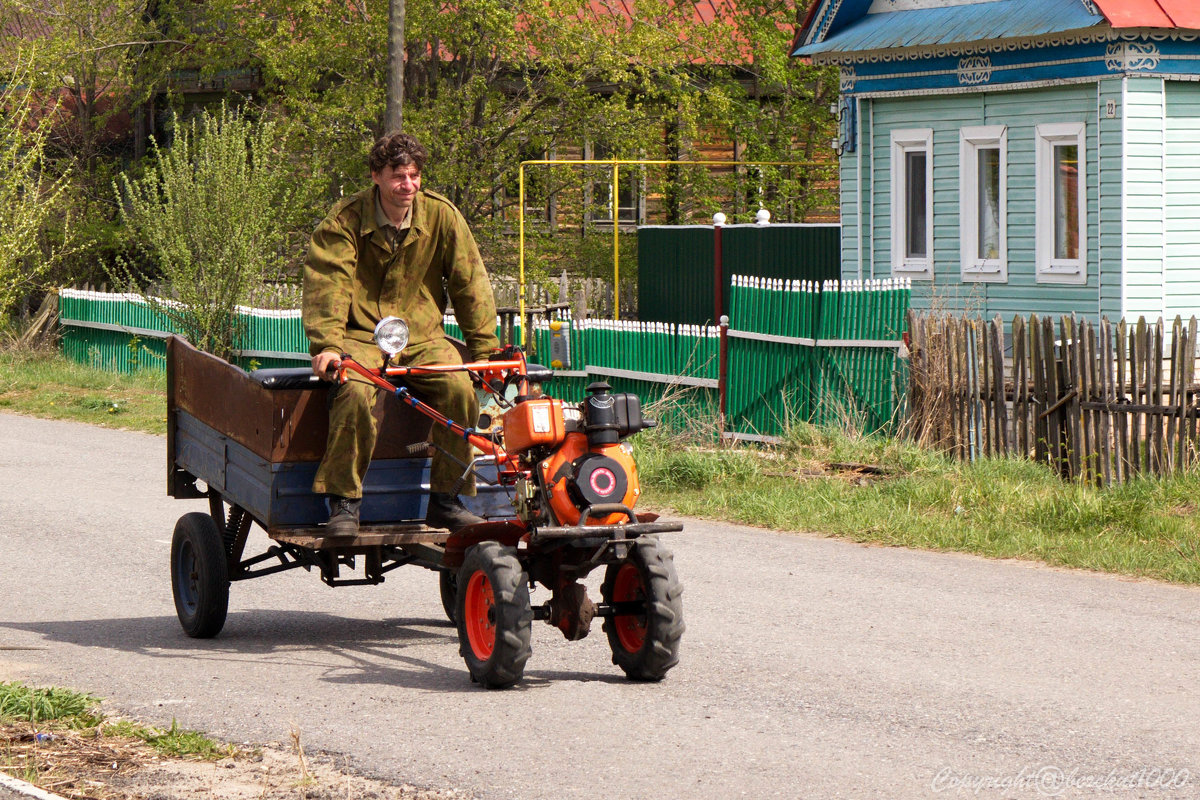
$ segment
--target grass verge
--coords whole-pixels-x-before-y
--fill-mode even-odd
[[[165,373],[143,372],[128,375],[106,372],[71,362],[57,354],[38,351],[0,350],[0,410],[36,416],[160,434],[165,433]]]
[[[462,794],[388,783],[352,773],[320,756],[313,761],[304,753],[299,728],[292,727],[290,749],[235,747],[218,743],[201,734],[172,725],[169,730],[159,730],[124,720],[106,720],[98,711],[96,697],[58,688],[31,688],[19,683],[0,683],[0,771],[70,800],[193,800],[200,797],[241,800],[449,800]]]
[[[667,432],[654,431],[642,435],[636,444],[646,501],[684,515],[726,520],[784,530],[811,531],[864,543],[970,553],[988,557],[1036,560],[1052,565],[1200,585],[1200,516],[1196,512],[1200,476],[1193,473],[1100,489],[1064,482],[1044,466],[1025,460],[987,459],[966,465],[894,440],[798,426],[779,448],[694,450],[684,447]]]
[[[216,760],[238,756],[240,752],[232,746],[220,744],[197,732],[179,728],[176,724],[164,731],[123,720],[107,720],[99,710],[99,700],[93,696],[60,688],[32,688],[18,682],[0,682],[0,771],[27,782],[72,797],[107,797],[106,783],[115,776],[135,771],[148,761],[159,757],[193,760]]]

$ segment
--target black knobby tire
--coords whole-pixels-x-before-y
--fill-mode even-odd
[[[185,633],[192,638],[210,638],[217,635],[223,627],[227,615],[230,585],[227,562],[220,531],[210,515],[194,511],[181,517],[175,526],[171,550],[171,566],[172,588],[178,618]]]
[[[530,604],[528,577],[517,558],[515,549],[495,542],[484,542],[468,549],[457,579],[458,589],[455,612],[461,652],[473,680],[490,689],[507,688],[521,680],[525,664],[531,654],[531,627],[533,615]]]
[[[457,622],[456,612],[458,577],[458,573],[448,569],[439,570],[439,589],[442,606],[448,620],[452,623]]]
[[[613,656],[612,661],[623,670],[630,680],[659,681],[678,663],[680,642],[685,629],[682,613],[682,588],[677,578],[672,555],[652,539],[640,539],[625,560],[607,567],[601,590],[605,603],[641,603],[644,609],[641,613],[619,614],[605,619],[604,626]]]

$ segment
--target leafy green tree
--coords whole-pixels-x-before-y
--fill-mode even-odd
[[[71,247],[69,218],[63,204],[68,183],[68,175],[48,173],[45,155],[52,116],[28,87],[29,60],[20,56],[13,69],[3,77],[3,86],[0,90],[0,318],[9,313],[18,300],[39,287],[39,280]],[[55,216],[63,218],[57,245],[49,243],[45,234],[48,221]]]
[[[122,177],[114,187],[122,206],[122,217],[150,269],[140,270],[125,260],[120,263],[120,276],[145,294],[149,303],[173,322],[197,347],[228,359],[238,347],[244,334],[237,309],[264,280],[283,278],[303,250],[296,236],[298,220],[305,219],[312,201],[307,171],[298,169],[290,152],[288,129],[269,118],[256,121],[223,107],[216,113],[203,112],[187,124],[177,124],[175,141],[168,150],[152,144],[153,161],[140,178]],[[152,285],[170,296],[158,297]]]
[[[476,0],[451,7],[423,1],[406,3],[405,127],[428,143],[434,156],[426,181],[448,193],[473,223],[494,215],[501,187],[512,180],[518,162],[530,153],[578,154],[585,139],[623,157],[662,157],[665,124],[674,122],[683,110],[699,120],[687,134],[711,127],[713,137],[730,130],[733,86],[723,86],[745,53],[732,43],[732,21],[697,22],[692,4],[661,0],[639,2],[632,20],[582,0],[551,0],[536,4]],[[387,0],[362,0],[332,4],[322,0],[265,0],[249,5],[231,0],[216,0],[203,6],[209,15],[188,51],[214,69],[250,61],[260,68],[265,89],[293,115],[306,121],[313,150],[329,154],[333,189],[363,181],[362,153],[380,129],[386,95]],[[786,62],[787,32],[775,30],[779,61]],[[793,13],[783,7],[769,10],[774,15]]]
[[[638,0],[631,18],[588,0],[545,0],[536,4],[491,0],[446,4],[414,0],[405,3],[404,126],[431,147],[425,184],[452,197],[475,228],[482,247],[500,256],[495,271],[516,270],[512,234],[517,164],[532,157],[583,157],[583,145],[620,158],[698,159],[716,153],[731,159],[733,141],[742,159],[781,161],[830,159],[830,170],[744,169],[720,173],[682,166],[646,171],[655,210],[674,222],[705,221],[718,209],[743,222],[762,204],[779,220],[805,218],[813,209],[833,208],[834,173],[827,144],[833,133],[827,108],[837,87],[830,71],[796,63],[787,56],[797,0],[741,0],[720,19],[699,21],[695,4],[670,0]],[[145,99],[170,89],[172,70],[201,69],[202,77],[232,68],[253,68],[262,80],[252,102],[269,104],[298,125],[286,144],[296,154],[311,154],[325,196],[312,201],[307,227],[335,197],[366,185],[365,152],[381,130],[387,96],[389,0],[208,0],[120,0],[98,5],[86,0],[0,0],[0,51],[8,36],[37,36],[47,45],[37,71],[45,89],[66,92],[72,116],[56,140],[79,164],[80,187],[70,201],[86,208],[78,215],[110,253],[129,245],[132,225],[116,231],[106,220],[120,219],[109,187],[119,153],[108,139],[109,122],[136,111]],[[588,237],[605,229],[580,226],[588,207],[608,200],[589,188],[606,180],[607,171],[545,170],[536,192],[558,198],[560,226],[583,236],[533,237],[532,263],[542,263],[550,276],[605,249]],[[166,153],[155,147],[147,159],[130,164],[129,180],[142,168],[158,170]],[[181,96],[168,95],[182,112]]]
[[[182,42],[169,42],[163,33],[164,19],[171,16],[169,0],[0,0],[0,58],[7,58],[32,42],[35,48],[28,75],[30,88],[39,96],[50,101],[47,111],[50,121],[44,157],[72,173],[69,201],[78,248],[52,268],[47,277],[60,283],[103,280],[103,271],[97,265],[128,249],[110,187],[124,160],[140,157],[144,138],[132,132],[143,127],[147,105],[161,85]],[[61,237],[56,220],[47,222],[46,236]]]
[[[608,5],[576,0],[547,0],[536,4],[478,0],[453,5],[411,0],[406,3],[404,126],[428,145],[433,158],[425,173],[425,185],[450,196],[470,221],[495,273],[516,273],[514,243],[517,165],[526,158],[582,158],[586,141],[595,151],[623,158],[697,159],[716,152],[732,160],[735,140],[743,160],[788,161],[829,158],[831,71],[796,63],[788,57],[795,0],[743,0],[733,15],[702,23],[694,5],[673,0],[638,0],[632,18],[616,14]],[[365,185],[364,153],[381,128],[386,97],[388,0],[261,0],[249,5],[233,0],[207,2],[188,53],[213,70],[252,63],[261,71],[265,94],[305,125],[303,147],[324,161],[330,196]],[[820,170],[744,169],[721,176],[701,167],[645,170],[655,209],[673,222],[706,221],[719,209],[736,221],[750,220],[761,204],[770,207],[776,220],[802,220],[815,208],[834,208],[835,169]],[[611,271],[593,257],[608,249],[603,227],[579,225],[608,196],[588,189],[607,180],[608,170],[544,169],[537,190],[543,200],[556,195],[564,234],[527,240],[527,267],[548,274]],[[622,260],[622,280],[633,278],[635,264]]]
[[[838,99],[838,76],[835,68],[817,67],[790,57],[794,29],[780,24],[803,14],[805,7],[790,0],[740,0],[736,26],[744,38],[746,51],[753,55],[746,66],[746,78],[737,83],[741,91],[732,93],[731,132],[745,147],[742,160],[820,162],[828,164],[824,169],[763,168],[754,187],[762,202],[779,219],[802,220],[815,210],[837,211],[837,162],[829,145],[837,130],[828,107]],[[746,196],[743,209],[750,219],[759,205]]]
[[[54,146],[78,161],[86,178],[97,167],[96,159],[110,149],[118,137],[112,128],[148,99],[161,82],[166,64],[157,56],[166,42],[157,15],[158,0],[107,0],[101,4],[91,0],[0,0],[0,53],[8,54],[30,42],[36,42],[36,53],[29,77],[35,90],[64,98],[55,111]]]

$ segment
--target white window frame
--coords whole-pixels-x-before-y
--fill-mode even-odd
[[[557,230],[558,192],[551,193],[546,197],[532,197],[530,192],[534,170],[545,170],[548,176],[551,167],[542,165],[530,165],[525,168],[526,192],[524,218],[526,225],[534,225],[550,231]],[[518,223],[519,183],[509,187],[502,183],[494,189],[493,200],[493,210],[511,228]],[[552,146],[528,159],[523,156],[531,154],[518,152],[518,162],[526,160],[552,160],[557,158],[556,149]],[[509,204],[509,199],[518,201]]]
[[[931,128],[917,129],[896,129],[891,132],[891,154],[892,158],[891,181],[892,219],[891,229],[892,273],[916,279],[932,280],[933,276],[934,253],[933,246],[933,132]],[[926,156],[925,237],[925,257],[910,257],[906,255],[906,241],[908,217],[905,157],[910,152],[924,152]]]
[[[1087,245],[1087,174],[1086,123],[1039,124],[1036,129],[1036,279],[1037,283],[1083,285],[1087,283],[1088,250]],[[1054,177],[1053,170],[1053,147],[1062,144],[1076,144],[1079,154],[1077,211],[1079,228],[1078,233],[1078,257],[1073,259],[1060,259],[1055,257]]]
[[[960,130],[960,236],[962,281],[967,282],[1007,282],[1007,128],[1002,125],[965,127]],[[983,258],[979,256],[980,231],[979,184],[979,154],[985,150],[999,150],[999,173],[998,258]]]
[[[622,188],[629,190],[632,185],[633,206],[620,206],[620,197],[613,198],[613,187],[610,171],[602,178],[592,181],[585,185],[585,202],[591,210],[587,214],[587,222],[600,226],[612,226],[614,214],[618,219],[618,226],[630,228],[645,224],[646,218],[646,203],[645,168],[629,164],[621,164],[618,172],[620,182],[617,193],[619,195]],[[594,159],[603,161],[603,157],[597,159],[596,154],[597,145],[588,139],[584,144],[584,157],[588,160]],[[607,196],[607,202],[598,204],[597,189]],[[632,209],[632,218],[625,216]]]

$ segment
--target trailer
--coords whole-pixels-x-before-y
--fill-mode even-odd
[[[368,370],[346,358],[341,372],[356,371],[378,384],[379,440],[364,482],[358,534],[334,537],[324,531],[329,509],[310,487],[326,443],[329,384],[306,368],[245,371],[174,336],[167,341],[168,495],[182,499],[208,499],[209,511],[184,514],[175,525],[170,557],[172,588],[180,624],[187,635],[201,639],[218,635],[225,624],[232,583],[299,569],[316,572],[329,587],[377,585],[393,570],[407,564],[438,571],[442,608],[458,628],[462,654],[473,680],[493,689],[519,682],[530,653],[530,623],[537,618],[557,626],[569,640],[586,637],[593,617],[602,617],[616,663],[632,680],[660,680],[677,662],[683,625],[679,586],[672,559],[657,537],[683,526],[631,511],[640,492],[627,436],[649,426],[633,395],[613,395],[596,383],[597,409],[617,405],[621,412],[578,410],[534,392],[531,377],[547,380],[551,373],[526,363],[519,351],[490,363],[426,367],[467,370],[498,398],[490,429],[446,420],[406,390],[401,369]],[[482,452],[472,465],[479,494],[462,500],[486,522],[451,533],[424,525],[429,492],[430,434],[433,424],[457,425]],[[606,568],[602,602],[592,602],[579,580],[598,567]],[[249,533],[256,524],[271,542],[262,553],[246,554]],[[550,602],[532,607],[528,591],[537,582],[552,589]]]

